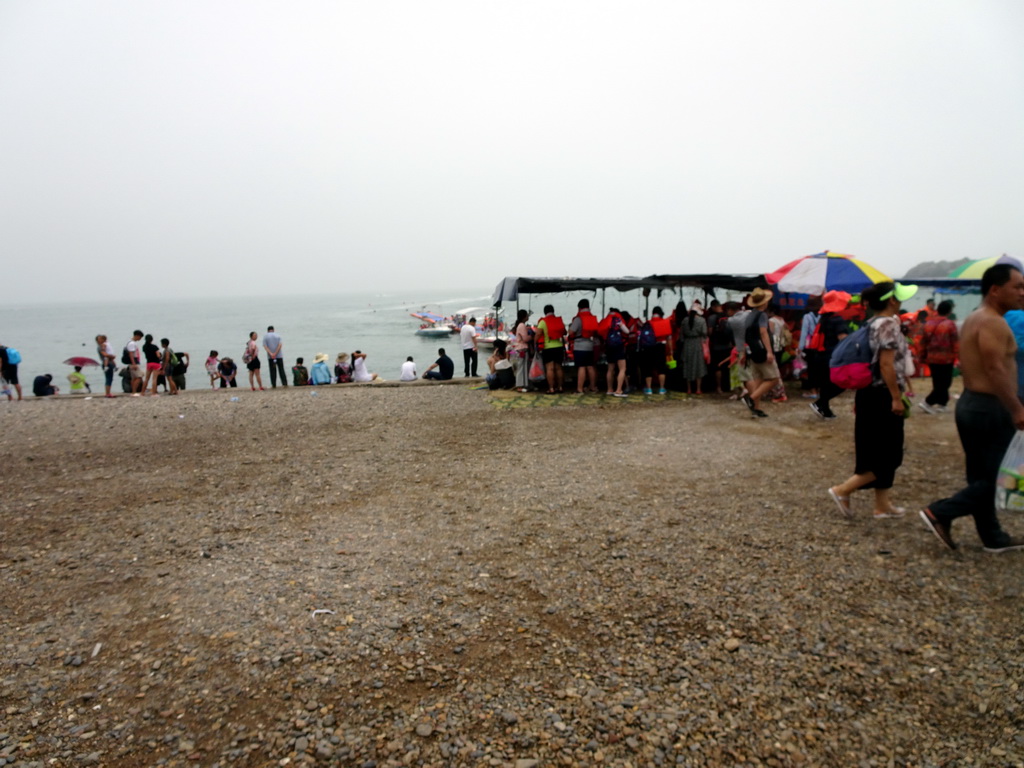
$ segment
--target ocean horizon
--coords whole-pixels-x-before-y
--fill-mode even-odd
[[[106,334],[118,357],[135,329],[169,339],[172,350],[189,353],[188,388],[209,386],[203,363],[212,349],[239,361],[250,331],[259,334],[264,387],[271,386],[261,339],[271,324],[283,339],[283,351],[290,382],[290,370],[300,355],[308,369],[318,353],[328,354],[332,365],[338,353],[366,352],[368,369],[387,379],[397,379],[405,358],[412,355],[420,373],[436,359],[438,349],[443,347],[456,362],[456,375],[463,373],[458,335],[438,339],[415,335],[419,322],[409,314],[423,309],[447,316],[467,309],[479,316],[491,310],[492,294],[483,290],[410,292],[404,291],[327,294],[95,300],[51,302],[22,301],[0,305],[0,343],[17,349],[23,357],[18,373],[24,391],[30,392],[33,377],[50,372],[62,393],[68,390],[67,374],[73,370],[62,361],[76,355],[97,359],[95,335]],[[519,306],[530,309],[536,322],[544,305],[551,302],[562,316],[573,317],[579,297],[590,297],[596,313],[612,305],[641,315],[647,304],[662,303],[668,312],[679,298],[671,292],[648,302],[638,290],[624,293],[609,289],[603,297],[595,293],[523,294]],[[93,390],[102,389],[102,374],[98,368],[87,367],[82,370]],[[505,319],[514,320],[515,304],[504,308]],[[248,381],[245,370],[240,371],[240,386]]]

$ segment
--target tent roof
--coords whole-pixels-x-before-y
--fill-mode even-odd
[[[644,289],[667,290],[685,286],[710,289],[719,288],[746,292],[754,287],[765,285],[762,275],[689,274],[685,275],[653,275],[645,277],[578,278],[570,277],[555,278],[547,277],[505,277],[496,287],[493,297],[493,305],[500,306],[503,302],[516,301],[521,293],[532,294],[580,291],[595,291],[611,288],[621,291]]]

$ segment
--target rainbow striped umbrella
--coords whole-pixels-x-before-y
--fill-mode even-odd
[[[766,280],[783,292],[819,295],[831,290],[841,290],[855,295],[873,283],[889,281],[891,279],[865,262],[848,255],[827,251],[820,253],[802,257],[787,264],[775,271],[765,275]]]
[[[1005,254],[1000,257],[992,257],[975,260],[953,270],[948,276],[949,278],[976,279],[980,280],[986,270],[991,267],[997,264],[1008,264],[1018,269],[1024,271],[1020,261]]]

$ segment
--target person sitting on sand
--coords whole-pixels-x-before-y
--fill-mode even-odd
[[[352,354],[353,366],[353,381],[360,383],[366,383],[374,381],[379,378],[378,374],[367,370],[365,362],[367,355],[358,350]]]
[[[415,364],[412,356],[408,356],[406,361],[402,364],[400,377],[400,381],[407,382],[417,380],[418,376]]]
[[[70,383],[70,394],[83,394],[88,391],[91,394],[91,389],[83,374],[81,372],[82,366],[74,366],[74,371],[66,377]]]
[[[59,391],[57,387],[52,386],[53,375],[49,374],[45,374],[35,377],[33,384],[33,394],[38,397],[42,397],[54,395]]]
[[[293,383],[294,386],[303,386],[309,384],[309,373],[307,369],[304,365],[304,357],[298,357],[296,361],[296,365],[292,367]]]
[[[352,366],[350,362],[348,353],[339,353],[337,357],[334,370],[335,372],[335,378],[337,383],[350,383],[352,380]]]
[[[439,348],[438,351],[439,358],[427,368],[422,377],[423,379],[432,380],[452,380],[454,373],[454,363],[452,359],[447,356],[444,348]]]
[[[486,360],[490,372],[484,377],[490,389],[511,389],[515,387],[515,375],[513,367],[507,353],[507,342],[502,339],[496,339],[494,343],[494,353]]]
[[[310,372],[310,384],[315,386],[331,384],[332,380],[331,372],[327,364],[328,356],[326,353],[318,353],[314,359],[314,364]]]

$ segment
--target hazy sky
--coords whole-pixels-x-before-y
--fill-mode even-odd
[[[896,277],[918,261],[1024,253],[1024,4],[1016,0],[928,0],[644,2],[540,2],[156,0],[2,0],[0,9],[0,278],[23,299],[369,291],[422,287],[490,291],[503,275],[639,276],[659,272],[763,272],[824,248],[853,254]]]

